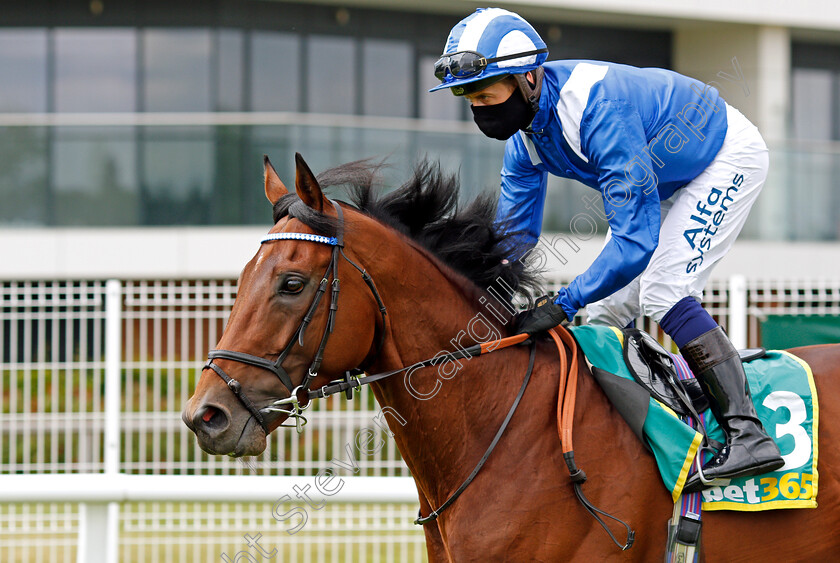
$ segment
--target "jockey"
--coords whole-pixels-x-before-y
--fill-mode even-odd
[[[547,62],[547,47],[532,26],[517,14],[498,8],[479,9],[456,25],[449,34],[442,57],[435,63],[435,74],[442,82],[430,91],[448,89],[469,101],[476,125],[487,136],[506,141],[497,221],[522,238],[526,248],[535,246],[540,235],[548,174],[574,179],[600,192],[609,226],[606,243],[590,267],[557,293],[556,300],[538,300],[538,306],[516,317],[518,332],[536,333],[570,320],[585,306],[591,323],[623,327],[642,314],[652,317],[675,342],[696,375],[727,438],[724,446],[702,469],[706,480],[753,475],[775,470],[784,465],[779,450],[758,420],[738,353],[722,329],[699,302],[712,268],[730,249],[764,183],[769,160],[767,148],[756,127],[722,99],[715,88],[665,69],[635,67],[598,61],[566,60]],[[687,491],[699,490],[704,486],[695,474],[686,486]]]

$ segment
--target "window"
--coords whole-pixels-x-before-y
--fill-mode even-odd
[[[83,112],[277,112],[330,114],[326,122],[301,116],[265,120],[264,124],[199,125],[151,124],[97,125],[98,117],[83,125],[0,127],[0,224],[93,225],[161,225],[263,223],[270,214],[260,191],[252,189],[261,173],[260,156],[268,152],[285,179],[293,179],[293,153],[300,150],[315,171],[352,159],[389,155],[390,163],[407,165],[424,155],[441,162],[445,171],[460,171],[466,193],[497,185],[504,144],[483,137],[473,125],[468,103],[448,90],[427,92],[439,83],[432,71],[451,26],[459,19],[439,12],[368,7],[345,10],[296,2],[257,2],[245,10],[214,7],[200,11],[180,1],[162,11],[160,2],[130,2],[131,10],[111,9],[96,17],[82,4],[48,2],[53,11],[10,7],[0,28],[0,113]],[[671,41],[669,32],[535,23],[550,46],[552,58],[587,55],[639,65],[669,66]],[[804,72],[798,80],[798,129],[802,135],[838,138],[840,66],[837,46],[794,44],[793,67],[831,71],[833,83]],[[433,125],[385,128],[342,116],[377,116],[455,121]],[[566,215],[546,216],[548,221],[559,220],[581,209],[558,204]],[[811,106],[822,108],[817,120],[804,113]],[[388,180],[402,181],[405,176],[397,171]]]
[[[40,225],[48,222],[50,198],[47,189],[47,129],[35,127],[4,127],[0,136],[0,213],[0,222],[4,225]],[[0,29],[0,112],[47,112],[47,31],[43,29]]]
[[[243,111],[243,86],[244,82],[243,53],[244,35],[242,31],[234,30],[220,30],[217,35],[217,45],[216,49],[218,56],[217,86],[218,90],[216,111]]]
[[[96,226],[101,225],[135,225],[138,220],[137,206],[138,200],[135,133],[133,127],[78,128],[74,127],[61,127],[55,129],[51,140],[50,167],[52,174],[53,199],[57,210],[54,219],[56,225]]]
[[[792,103],[793,107],[793,137],[798,139],[827,140],[832,139],[832,129],[833,119],[832,112],[833,93],[837,74],[829,70],[817,69],[801,69],[793,69],[792,79],[793,95]]]
[[[142,156],[143,210],[143,223],[153,225],[194,225],[210,222],[216,157],[214,138],[210,128],[200,127],[160,127],[148,132],[142,145]]]
[[[47,31],[43,29],[0,29],[0,112],[47,112]]]
[[[427,91],[441,82],[433,74],[434,64],[438,59],[440,55],[434,56],[422,56],[419,61],[419,111],[420,118],[456,120],[460,119],[467,104],[464,98],[455,96],[447,89],[431,92]]]
[[[356,70],[355,65],[355,43],[352,38],[315,35],[309,37],[308,46],[307,79],[307,111],[315,113],[330,113],[351,114],[355,113]]]
[[[415,86],[412,47],[407,41],[365,40],[362,48],[363,68],[363,114],[370,115],[409,117],[412,113],[412,103]]]
[[[59,112],[130,112],[136,110],[136,37],[134,29],[92,29],[64,28],[55,31],[55,110]]]
[[[830,44],[793,42],[791,50],[792,81],[792,137],[800,139],[823,140],[840,140],[840,46]]]
[[[148,30],[143,33],[144,95],[144,110],[154,112],[195,111],[211,111],[211,85],[210,72],[211,36],[209,30],[176,29]]]
[[[254,32],[251,37],[250,92],[250,110],[255,111],[300,111],[300,41],[297,35],[288,33]]]

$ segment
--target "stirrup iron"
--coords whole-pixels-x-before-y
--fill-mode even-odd
[[[697,477],[704,486],[704,487],[721,486],[729,483],[732,479],[718,478],[707,479],[702,470],[703,462],[702,464],[703,454],[704,451],[708,451],[715,455],[717,453],[709,446],[701,446],[698,449],[694,460]]]

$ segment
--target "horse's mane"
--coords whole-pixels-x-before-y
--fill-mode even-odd
[[[423,160],[414,167],[412,177],[400,187],[390,192],[379,191],[379,173],[384,164],[367,159],[352,162],[327,170],[316,176],[321,189],[333,186],[345,186],[349,188],[351,204],[363,213],[409,237],[430,252],[442,262],[483,289],[502,282],[527,297],[537,286],[538,274],[524,267],[518,260],[506,260],[511,256],[522,256],[518,234],[506,231],[496,223],[496,201],[492,194],[482,194],[464,206],[459,205],[459,183],[457,175],[442,172],[439,165]],[[276,201],[274,208],[274,223],[286,216],[292,216],[316,231],[328,235],[335,234],[336,222],[334,218],[318,213],[302,203],[294,192]]]

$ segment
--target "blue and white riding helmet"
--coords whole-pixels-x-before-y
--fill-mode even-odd
[[[541,66],[547,58],[548,50],[545,43],[533,27],[518,14],[499,8],[481,8],[458,23],[451,31],[447,39],[443,55],[435,64],[435,74],[442,81],[429,92],[451,88],[454,95],[461,95],[483,88],[509,75],[524,74]]]

